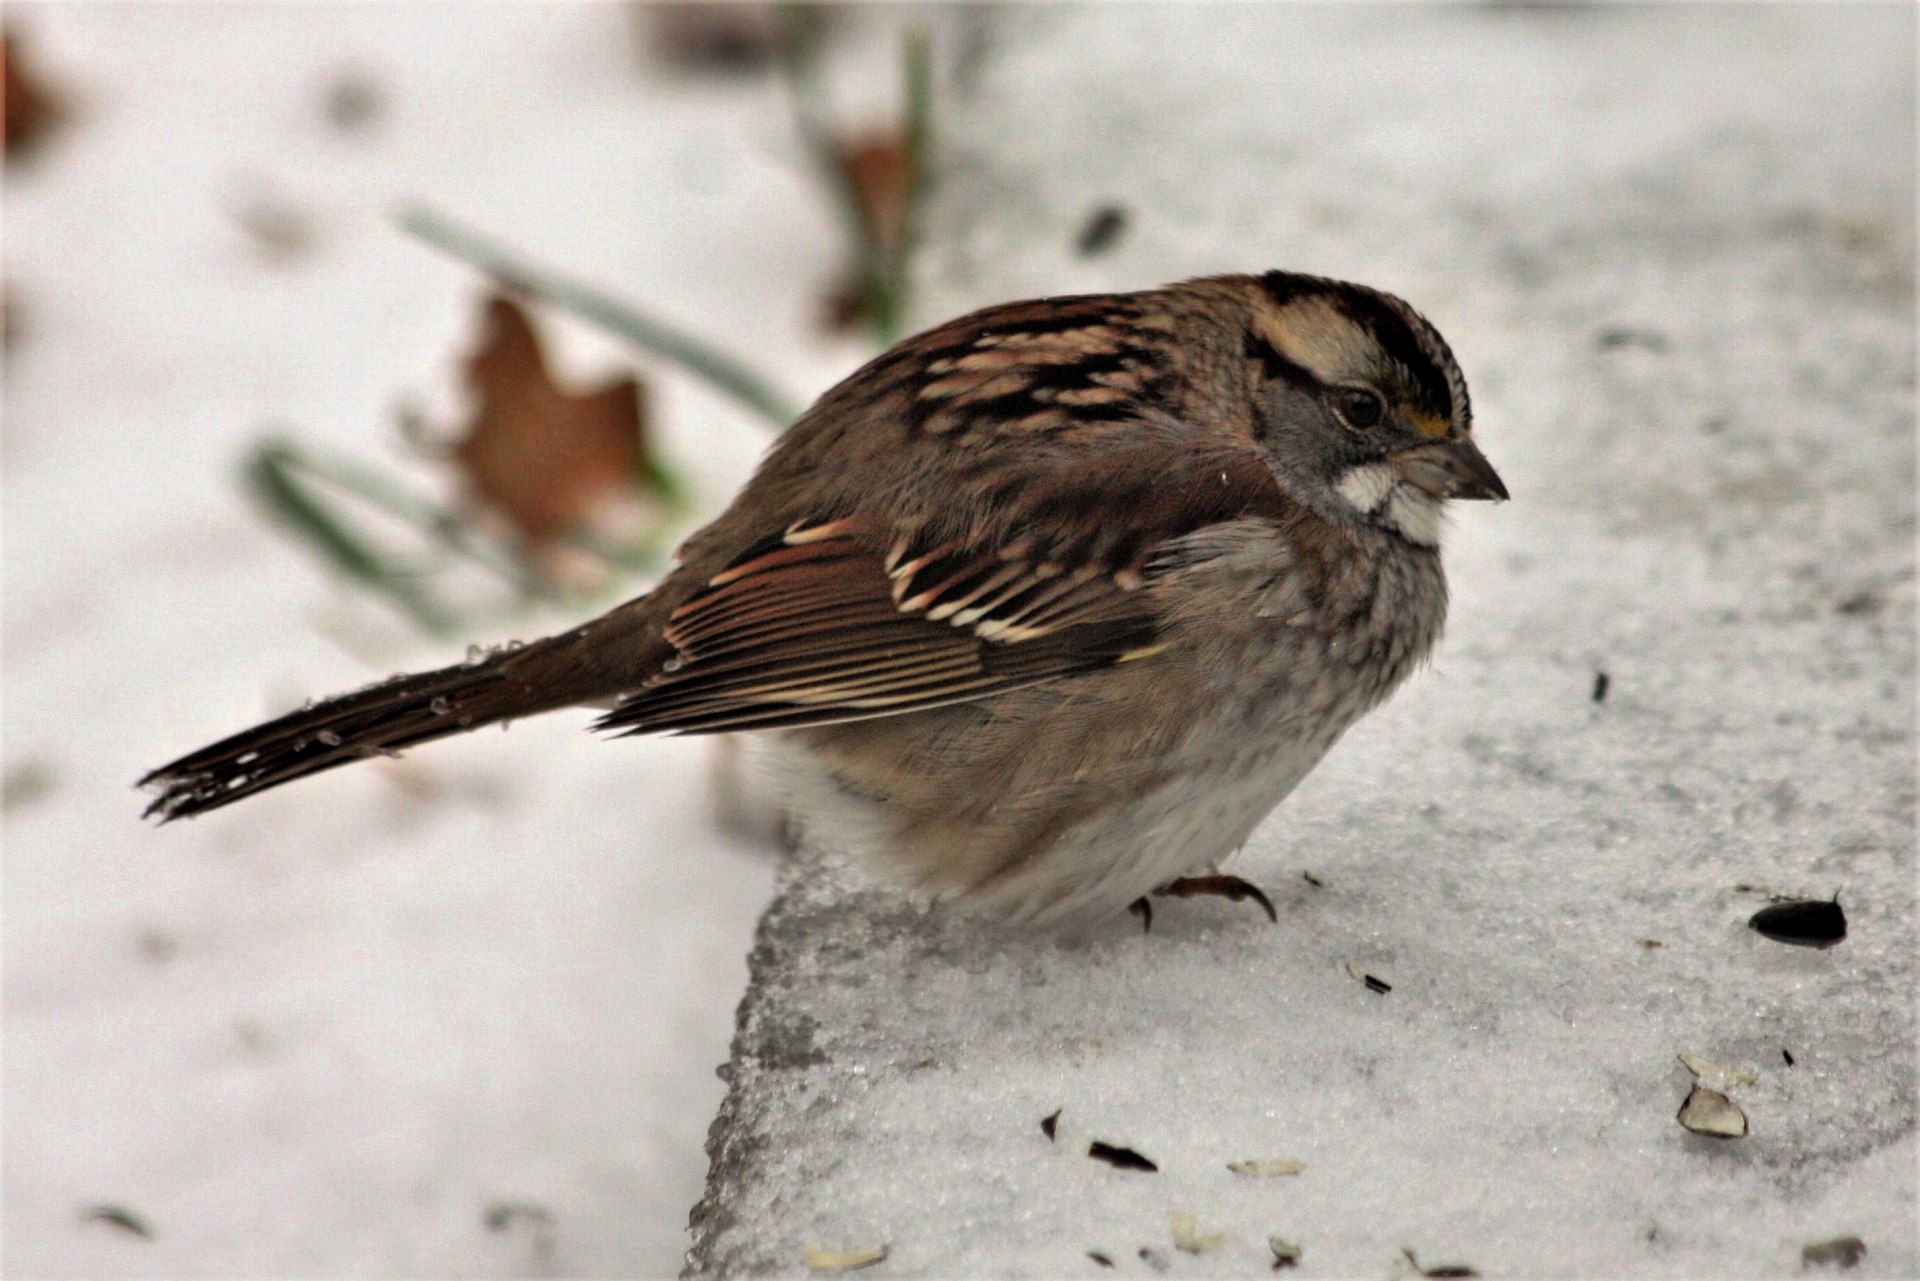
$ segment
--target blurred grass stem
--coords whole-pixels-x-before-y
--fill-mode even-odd
[[[794,402],[773,388],[767,380],[720,351],[596,288],[529,263],[512,249],[424,207],[411,204],[398,211],[401,228],[443,252],[489,274],[504,285],[561,308],[695,374],[783,431],[799,415]]]
[[[247,488],[273,517],[309,543],[340,571],[387,597],[429,632],[444,635],[461,625],[460,615],[438,602],[419,580],[419,575],[397,565],[358,534],[316,487],[315,481],[349,493],[400,521],[417,528],[437,544],[504,577],[528,599],[550,594],[549,586],[506,553],[475,534],[459,513],[400,488],[370,469],[343,459],[323,457],[285,437],[269,437],[258,444],[242,468]]]

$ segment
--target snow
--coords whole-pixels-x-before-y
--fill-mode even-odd
[[[1731,1277],[1800,1274],[1804,1247],[1851,1234],[1867,1246],[1852,1276],[1916,1274],[1913,277],[1914,15],[1909,8],[1146,7],[1033,9],[992,27],[942,126],[947,174],[934,208],[931,315],[1018,294],[1118,287],[1272,264],[1358,278],[1407,294],[1447,332],[1473,383],[1480,439],[1515,501],[1459,514],[1448,537],[1454,615],[1434,667],[1349,735],[1231,865],[1276,898],[1277,929],[1248,904],[1164,901],[1146,938],[1130,918],[1039,936],[923,912],[826,853],[791,868],[761,929],[693,1259],[696,1275],[797,1272],[805,1250],[888,1249],[873,1275],[1100,1275],[1095,1250],[1127,1274],[1264,1274],[1272,1234],[1300,1244],[1299,1275],[1410,1275],[1402,1250],[1490,1275]],[[1841,898],[1851,934],[1828,952],[1784,947],[1745,927],[1770,894]],[[1757,1074],[1729,1092],[1752,1132],[1731,1142],[1687,1133],[1674,1118],[1693,1083],[1680,1052]],[[1075,234],[1108,201],[1131,213],[1113,254],[1076,259]],[[1120,1171],[1085,1156],[1094,1139],[1144,1152],[1159,1172]],[[1298,1159],[1299,1175],[1253,1180],[1226,1167],[1244,1160]],[[1183,1213],[1215,1252],[1182,1253]]]
[[[862,358],[859,344],[814,335],[814,303],[839,251],[828,203],[804,172],[777,81],[692,77],[639,61],[625,6],[231,5],[9,5],[73,109],[71,124],[5,184],[6,279],[20,333],[6,364],[5,766],[51,784],[5,813],[5,1264],[19,1276],[669,1275],[679,1269],[752,927],[772,888],[773,856],[710,822],[709,748],[693,742],[594,743],[581,715],[519,725],[385,766],[340,772],[195,823],[143,827],[132,783],[145,769],[306,697],[457,657],[342,589],[245,506],[232,473],[245,446],[270,425],[357,455],[394,459],[393,406],[416,392],[447,422],[482,282],[393,228],[394,206],[415,198],[750,355],[798,395],[815,393]],[[739,485],[768,439],[763,427],[684,376],[652,370],[656,423],[709,512]],[[274,264],[256,255],[235,214],[262,198],[304,213],[313,251]],[[321,106],[331,78],[348,69],[374,79],[388,113],[356,135],[330,129]],[[577,324],[557,325],[563,376],[585,383],[631,365],[630,352]],[[122,1206],[152,1228],[152,1241],[79,1216],[94,1205]],[[495,1201],[542,1206],[553,1222],[483,1225]]]

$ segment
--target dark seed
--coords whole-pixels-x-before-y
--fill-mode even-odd
[[[1089,1145],[1088,1156],[1119,1168],[1147,1172],[1157,1172],[1159,1167],[1152,1160],[1132,1149],[1095,1140]]]
[[[1115,1265],[1112,1259],[1104,1253],[1097,1251],[1087,1251],[1087,1257],[1103,1268],[1113,1268]]]
[[[1056,1111],[1041,1120],[1039,1124],[1044,1135],[1052,1142],[1056,1137],[1057,1123],[1063,1109],[1056,1109]]]
[[[1603,670],[1596,673],[1592,691],[1592,701],[1596,703],[1604,702],[1610,686],[1610,675]]]
[[[1792,900],[1773,904],[1755,913],[1749,920],[1749,926],[1767,938],[1790,945],[1817,948],[1831,947],[1845,939],[1847,931],[1844,911],[1836,900]]]
[[[1796,1061],[1794,1057],[1789,1050],[1783,1048],[1781,1052],[1785,1065],[1791,1067],[1795,1065]]]

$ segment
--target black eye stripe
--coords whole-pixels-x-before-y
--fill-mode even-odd
[[[1259,362],[1263,378],[1274,381],[1284,381],[1302,389],[1319,392],[1325,385],[1303,366],[1286,356],[1260,335],[1248,330],[1244,339],[1244,353],[1247,359]]]

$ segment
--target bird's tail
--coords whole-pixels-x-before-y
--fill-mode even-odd
[[[139,784],[158,793],[145,813],[165,821],[210,811],[281,784],[370,757],[390,755],[408,747],[508,720],[553,710],[619,692],[617,688],[602,690],[589,670],[569,660],[567,642],[579,638],[572,633],[517,648],[502,648],[457,666],[390,679],[358,691],[321,701],[223,740],[152,771]]]

